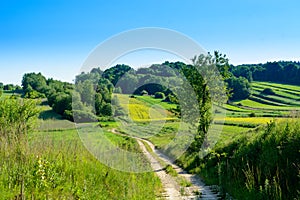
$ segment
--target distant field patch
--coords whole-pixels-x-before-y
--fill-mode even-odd
[[[167,106],[165,104],[159,105],[158,101],[152,100],[148,98],[140,97],[135,98],[131,98],[127,95],[115,94],[119,100],[121,107],[128,113],[130,118],[134,121],[145,122],[149,121],[170,120],[177,119],[172,116],[171,115],[168,110],[167,110],[161,105],[163,105]]]

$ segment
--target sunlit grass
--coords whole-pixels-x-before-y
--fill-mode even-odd
[[[161,191],[161,184],[158,177],[152,172],[143,173],[125,172],[115,170],[104,165],[92,155],[84,146],[80,140],[76,130],[71,130],[37,132],[29,134],[29,143],[28,147],[22,146],[22,161],[18,159],[21,157],[13,150],[18,147],[11,146],[8,150],[4,146],[0,146],[0,190],[0,199],[18,199],[22,187],[21,180],[24,182],[23,195],[28,199],[156,199]],[[115,135],[111,133],[104,133],[113,143],[119,147],[139,151],[138,146],[134,140],[128,140],[121,136]]]
[[[278,118],[264,117],[226,117],[225,120],[226,123],[234,123],[238,124],[240,123],[257,124],[265,124],[275,119],[279,121],[286,119],[284,118]],[[221,118],[216,117],[215,120],[216,121],[221,120]]]
[[[255,82],[253,83],[264,87],[270,87],[277,88],[283,90],[288,90],[296,92],[294,93],[299,93],[300,95],[300,86],[293,85],[287,84],[283,84],[271,82]]]
[[[299,107],[285,106],[279,106],[269,105],[261,103],[254,101],[253,100],[245,99],[246,100],[236,101],[235,100],[235,104],[242,104],[240,105],[245,106],[251,108],[263,109],[280,110],[296,110],[300,109]]]
[[[159,104],[155,104],[159,101],[153,100],[148,99],[153,97],[146,98],[144,97],[135,98],[131,98],[127,95],[115,94],[119,100],[120,104],[124,110],[128,113],[129,113],[129,118],[133,120],[134,121],[141,122],[167,120],[171,120],[176,119],[175,117],[171,116],[170,112],[163,107]],[[141,100],[142,99],[147,99],[147,104],[146,102]]]

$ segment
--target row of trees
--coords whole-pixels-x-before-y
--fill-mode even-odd
[[[4,85],[1,81],[0,84],[0,97],[2,96],[3,92],[4,91],[8,91],[16,93],[20,93],[22,92],[22,88],[20,86],[11,84],[6,84]]]
[[[47,79],[40,73],[28,73],[23,76],[22,82],[24,98],[47,98],[49,104],[55,112],[70,120],[80,121],[95,120],[99,117],[105,117],[115,115],[122,113],[119,109],[113,111],[111,103],[111,96],[113,92],[118,93],[133,94],[137,95],[146,94],[163,98],[167,101],[177,102],[176,96],[173,91],[182,87],[186,79],[191,82],[195,79],[201,80],[201,75],[197,74],[192,80],[190,76],[195,76],[195,74],[191,75],[191,69],[195,70],[192,65],[187,65],[181,62],[170,63],[169,61],[162,64],[155,64],[148,68],[142,68],[135,70],[127,65],[117,65],[102,72],[99,68],[95,68],[88,72],[83,72],[75,77],[75,84],[72,84],[51,79]],[[222,63],[222,65],[227,67],[218,68],[228,85],[228,90],[231,94],[230,99],[236,99],[247,98],[250,94],[250,85],[247,79],[242,77],[238,78],[228,71],[229,67],[227,58],[216,52],[213,56],[201,57],[201,62]],[[112,103],[116,103],[118,109],[118,103],[115,99]],[[79,119],[74,119],[75,115]],[[195,92],[200,93],[200,90]]]
[[[40,73],[28,73],[23,76],[22,84],[25,98],[47,98],[48,103],[55,112],[72,121],[81,122],[93,120],[96,121],[99,117],[112,116],[111,99],[111,95],[113,90],[113,86],[108,79],[101,78],[102,71],[97,70],[92,70],[91,72],[79,74],[76,78],[76,85],[69,83],[46,78]]]
[[[181,62],[163,62],[165,63],[153,65],[148,68],[142,68],[135,70],[127,65],[117,65],[102,72],[99,68],[95,68],[88,72],[84,72],[75,77],[75,85],[68,83],[46,78],[40,73],[29,73],[24,75],[22,82],[24,97],[29,98],[47,98],[49,104],[53,110],[68,119],[73,120],[73,116],[74,112],[95,119],[99,117],[115,115],[111,105],[111,95],[114,91],[116,93],[133,94],[138,95],[143,94],[154,95],[158,93],[169,101],[177,102],[176,96],[172,90],[182,87],[184,80],[189,78],[189,74],[187,69],[192,69],[193,65],[187,65]],[[300,80],[298,77],[299,63],[291,62],[278,62],[254,65],[247,65],[233,66],[228,64],[228,59],[223,55],[215,51],[215,54],[202,58],[202,64],[210,60],[211,63],[222,63],[224,67],[219,70],[227,86],[227,91],[229,95],[229,100],[246,99],[251,95],[250,84],[251,80],[272,81],[282,81],[296,83]],[[12,85],[6,85],[0,84],[0,89],[18,89]],[[195,79],[201,79],[199,73]],[[186,79],[180,78],[182,75]]]
[[[230,71],[237,77],[241,76],[246,78],[247,80],[251,82],[252,80],[257,81],[266,81],[279,82],[293,84],[300,84],[300,62],[282,61],[278,61],[280,62],[268,62],[264,64],[256,64],[232,66],[230,67]]]

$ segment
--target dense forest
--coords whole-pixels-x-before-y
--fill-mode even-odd
[[[268,81],[282,83],[295,84],[299,85],[300,83],[300,78],[299,80],[300,72],[300,62],[284,61],[280,61],[276,62],[270,62],[263,64],[246,64],[235,66],[231,65],[230,70],[236,77],[240,77],[240,76],[245,78],[249,81]]]

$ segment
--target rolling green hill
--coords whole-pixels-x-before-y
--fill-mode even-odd
[[[291,112],[300,110],[300,86],[291,85],[266,82],[252,82],[251,85],[251,91],[252,95],[247,99],[242,100],[234,101],[229,104],[224,105],[220,110],[224,109],[227,111],[227,115],[233,116],[246,116],[251,114],[256,116],[273,117],[277,117],[290,116]],[[262,92],[266,89],[271,89],[275,94],[265,94]]]

